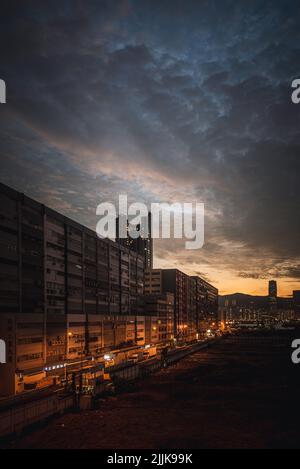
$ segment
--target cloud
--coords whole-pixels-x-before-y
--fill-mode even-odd
[[[206,210],[206,244],[202,250],[192,254],[183,249],[183,244],[156,242],[156,259],[165,266],[172,264],[190,272],[200,272],[221,285],[222,277],[228,287],[234,289],[238,280],[261,280],[272,274],[282,278],[298,280],[300,223],[297,215],[300,200],[299,169],[299,139],[300,108],[290,103],[290,83],[300,72],[298,63],[300,31],[297,22],[298,6],[293,2],[245,2],[242,7],[235,2],[163,2],[159,4],[147,1],[85,2],[77,1],[57,4],[29,2],[17,8],[11,3],[2,9],[0,50],[1,54],[0,76],[7,81],[8,103],[0,108],[1,167],[2,181],[12,185],[91,227],[95,226],[95,208],[101,200],[113,200],[118,193],[127,193],[130,200],[155,201],[204,201]]]

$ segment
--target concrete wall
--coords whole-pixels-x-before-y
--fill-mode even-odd
[[[33,424],[48,418],[53,415],[65,412],[65,410],[73,406],[73,396],[69,396],[64,398],[60,398],[56,395],[53,395],[46,398],[19,406],[5,411],[0,412],[0,436],[2,436],[20,432],[26,427]]]

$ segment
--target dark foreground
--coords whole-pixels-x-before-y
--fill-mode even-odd
[[[117,449],[142,448],[160,449],[229,448],[300,448],[299,419],[300,415],[299,404],[300,365],[293,365],[291,361],[291,350],[290,345],[294,334],[288,341],[280,339],[274,342],[269,339],[247,339],[222,341],[207,350],[202,351],[186,358],[176,365],[135,384],[135,388],[116,397],[111,397],[101,401],[99,410],[68,414],[52,421],[45,426],[12,442],[9,446],[16,448],[111,448]]]

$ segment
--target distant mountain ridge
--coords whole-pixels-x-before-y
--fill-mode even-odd
[[[225,306],[225,300],[230,300],[231,303],[234,299],[237,305],[244,305],[246,306],[254,303],[260,307],[266,307],[269,303],[269,299],[268,295],[262,296],[256,295],[252,295],[241,293],[232,293],[234,294],[223,295],[219,295],[219,306]],[[279,307],[282,303],[286,303],[288,300],[292,301],[292,298],[277,297],[277,302]]]

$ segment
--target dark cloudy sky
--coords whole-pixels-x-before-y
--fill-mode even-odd
[[[203,274],[219,288],[221,293],[239,291],[265,294],[267,279],[277,277],[281,294],[289,294],[293,288],[299,288],[300,270],[299,216],[300,194],[300,105],[291,104],[291,81],[300,75],[300,12],[298,2],[153,0],[95,1],[45,1],[1,2],[0,37],[0,77],[7,83],[7,104],[0,106],[1,175],[0,180],[93,228],[96,224],[95,208],[102,201],[114,201],[118,193],[127,193],[130,199],[151,202],[204,202],[206,213],[205,247],[198,251],[186,251],[183,242],[155,242],[155,266],[177,267],[189,273]]]

